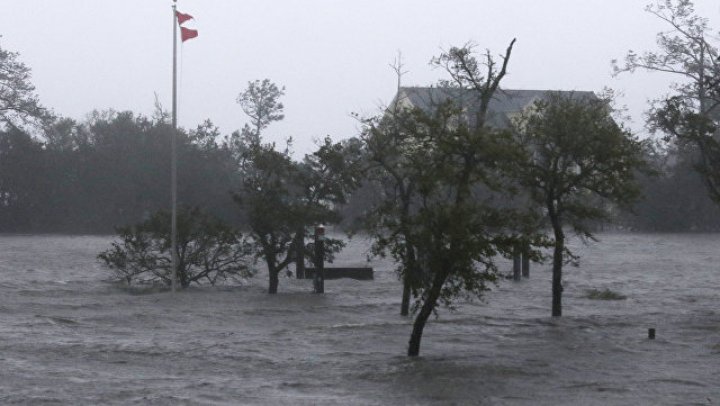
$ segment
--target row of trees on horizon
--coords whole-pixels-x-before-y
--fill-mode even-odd
[[[40,137],[18,126],[6,126],[0,133],[0,233],[112,233],[116,227],[140,221],[158,210],[169,207],[170,195],[169,183],[170,137],[172,130],[160,109],[152,118],[128,112],[93,112],[83,123],[61,117],[43,128]],[[643,195],[633,206],[622,209],[611,222],[602,226],[647,232],[720,231],[720,218],[717,207],[708,196],[702,175],[696,170],[699,152],[693,145],[658,143],[646,150],[646,157],[659,175],[639,177]],[[238,142],[241,131],[224,136],[208,119],[193,129],[179,131],[179,198],[182,205],[201,207],[232,224],[245,225],[244,216],[233,201],[232,192],[238,190],[240,178],[237,170]],[[369,184],[362,191],[349,195],[344,210],[346,225],[359,215],[369,203],[366,192],[373,187]]]

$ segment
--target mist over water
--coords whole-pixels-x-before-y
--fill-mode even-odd
[[[398,316],[401,287],[388,261],[372,260],[376,279],[369,282],[349,280],[326,281],[326,295],[312,295],[311,281],[281,279],[279,295],[266,295],[267,275],[262,272],[245,286],[194,287],[177,294],[128,288],[108,281],[109,274],[94,257],[108,247],[111,237],[27,236],[0,236],[0,404],[281,404],[528,404],[714,404],[720,402],[720,268],[717,264],[720,234],[606,234],[587,247],[573,240],[570,245],[581,257],[580,268],[566,267],[563,318],[550,318],[550,265],[533,265],[530,278],[517,283],[505,279],[486,296],[486,302],[462,303],[454,313],[444,309],[426,326],[419,359],[404,357],[412,321]],[[368,243],[356,237],[334,265],[364,266]],[[626,295],[626,301],[588,300],[587,289],[607,289]],[[647,340],[647,328],[657,328],[657,340]],[[511,263],[502,261],[502,270],[510,271]]]

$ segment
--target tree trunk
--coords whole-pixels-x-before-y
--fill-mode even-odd
[[[409,308],[411,291],[409,279],[407,273],[403,278],[403,290],[401,308],[401,313],[400,311],[401,316],[409,316]]]
[[[182,261],[182,257],[180,255],[178,256],[179,260],[177,266],[177,279],[182,289],[188,288],[190,284],[190,281],[186,271],[184,261]]]
[[[563,291],[562,282],[562,272],[564,243],[564,235],[561,224],[557,221],[553,221],[553,226],[555,237],[555,244],[553,256],[552,289],[553,298],[552,301],[552,317],[560,317],[562,314],[562,295]]]
[[[267,255],[267,253],[265,257],[268,268],[269,278],[269,283],[268,294],[276,294],[278,289],[279,281],[279,271],[276,259],[274,255]]]
[[[409,310],[411,291],[411,283],[413,277],[419,277],[415,274],[418,272],[417,265],[417,261],[414,248],[406,241],[405,251],[406,249],[406,268],[403,277],[403,291],[400,316],[409,316]]]
[[[433,283],[423,304],[415,320],[409,343],[408,356],[418,356],[423,330],[427,320],[428,319],[437,303],[440,293],[448,274],[446,270],[439,270],[434,278]]]
[[[305,247],[304,243],[305,239],[305,231],[304,227],[299,229],[296,235],[295,244],[295,258],[296,278],[300,279],[304,278],[305,274]]]
[[[269,286],[268,293],[271,294],[276,294],[278,289],[279,281],[279,274],[278,270],[273,269],[269,269]]]

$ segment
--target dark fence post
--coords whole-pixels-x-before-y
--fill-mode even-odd
[[[520,250],[516,248],[514,252],[513,259],[513,280],[516,281],[520,281],[521,279],[521,264],[522,254]]]
[[[315,228],[315,262],[314,285],[314,289],[315,293],[324,293],[324,233],[325,231],[324,226],[320,225]]]

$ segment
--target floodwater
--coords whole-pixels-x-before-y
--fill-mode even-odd
[[[454,313],[444,309],[426,327],[419,359],[405,357],[412,321],[398,316],[401,288],[388,261],[373,261],[375,281],[326,281],[326,295],[311,294],[311,282],[282,278],[279,295],[266,295],[266,278],[262,273],[244,286],[192,288],[176,294],[130,289],[108,281],[108,273],[95,259],[96,254],[108,247],[111,237],[83,236],[0,236],[0,404],[83,405],[134,404],[167,405],[423,405],[427,404],[550,405],[720,405],[720,235],[705,234],[677,235],[606,234],[589,246],[571,242],[581,259],[580,268],[566,268],[563,318],[550,318],[550,265],[533,265],[530,278],[517,283],[504,279],[482,302],[462,303]],[[336,264],[364,267],[367,243],[356,238]],[[587,290],[607,288],[627,296],[627,300],[606,301],[586,299]],[[647,334],[649,328],[657,328],[657,339],[648,341]]]

